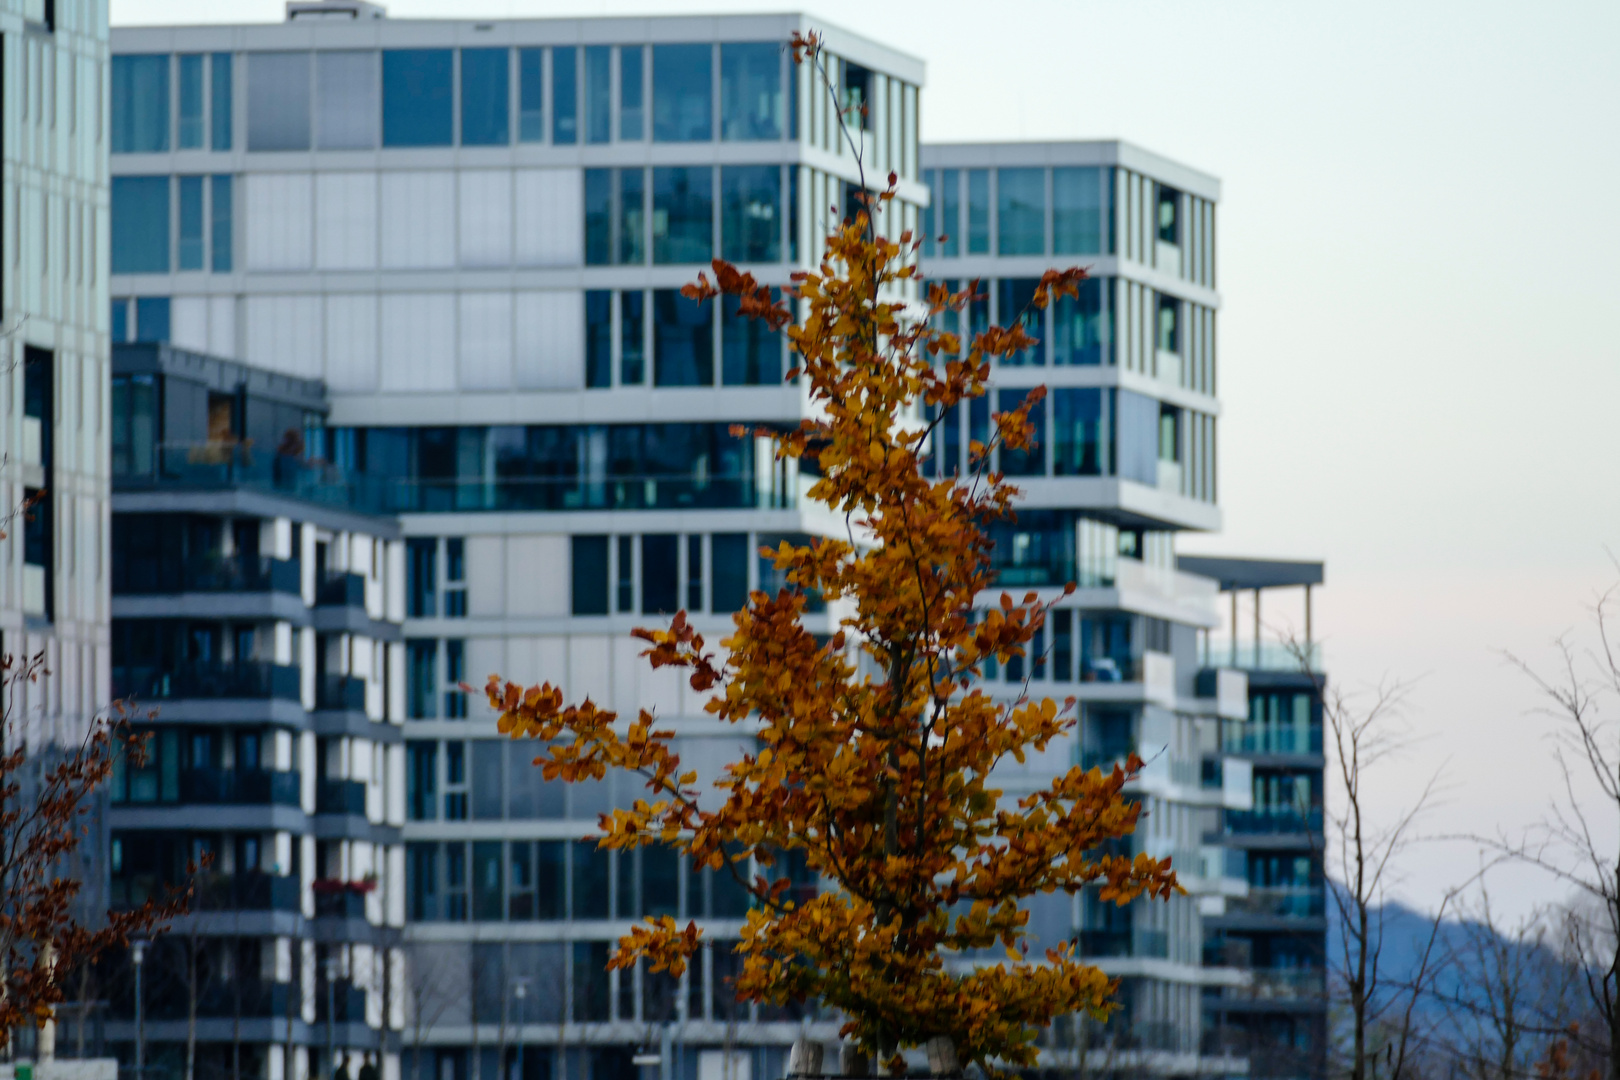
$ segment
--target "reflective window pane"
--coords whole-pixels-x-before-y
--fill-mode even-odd
[[[653,45],[653,139],[662,142],[706,141],[713,138],[713,70],[712,46],[705,44]]]
[[[310,54],[301,52],[248,53],[247,150],[252,151],[306,150],[310,148]]]
[[[233,194],[232,177],[226,173],[211,177],[211,267],[214,272],[230,272],[233,267]]]
[[[707,166],[691,168],[659,168],[653,170],[652,250],[655,264],[708,263],[713,255],[713,213],[712,170]]]
[[[713,305],[690,300],[680,295],[678,290],[666,289],[654,291],[654,381],[656,386],[711,386],[713,382]]]
[[[990,250],[990,198],[988,170],[970,170],[966,172],[967,182],[967,250],[969,254],[987,254]]]
[[[111,273],[169,273],[170,196],[168,176],[143,176],[139,177],[113,177],[111,181]]]
[[[316,53],[316,146],[320,149],[373,149],[377,143],[378,97],[377,53],[370,51],[324,51]]]
[[[382,140],[385,147],[449,146],[453,136],[453,52],[448,49],[416,49],[412,50],[385,50],[382,54]]]
[[[596,144],[611,142],[612,137],[611,67],[612,46],[590,46],[585,49],[585,128],[586,142]]]
[[[1060,388],[1052,391],[1053,425],[1053,474],[1060,476],[1092,476],[1109,474],[1108,450],[1111,444],[1110,418],[1106,409],[1109,399],[1104,390],[1093,388]]]
[[[178,270],[203,270],[204,254],[204,209],[203,204],[204,178],[200,176],[181,176],[176,178],[178,189],[178,233],[177,256]]]
[[[203,147],[204,59],[203,54],[183,54],[178,57],[178,112],[177,143],[178,149],[195,149]]]
[[[583,178],[585,261],[586,265],[608,265],[612,250],[612,233],[613,169],[586,169]]]
[[[1000,169],[997,175],[998,213],[997,223],[999,255],[1040,255],[1045,253],[1045,170],[1038,168]]]
[[[1113,363],[1111,304],[1113,278],[1082,280],[1076,297],[1058,297],[1053,304],[1053,364],[1057,366],[1087,366]]]
[[[612,341],[611,292],[604,290],[587,290],[585,294],[585,326],[586,358],[585,382],[586,388],[608,388],[611,384],[611,347]]]
[[[127,54],[112,56],[110,93],[111,115],[111,153],[147,153],[168,151],[169,97],[169,54]]]
[[[463,145],[505,145],[509,143],[509,50],[504,48],[461,49],[461,140]]]
[[[1052,174],[1053,198],[1053,254],[1098,254],[1103,252],[1103,213],[1106,170],[1098,168],[1055,168]]]
[[[142,297],[135,300],[136,327],[135,340],[141,342],[167,342],[170,338],[170,301],[168,297]]]
[[[722,258],[739,262],[776,262],[781,260],[781,168],[775,164],[760,166],[730,166],[722,168]]]
[[[1000,470],[1010,476],[1038,476],[1045,474],[1046,437],[1046,398],[1030,406],[1028,416],[1033,432],[1030,447],[1020,450],[1004,448],[1000,451]],[[1030,393],[1029,389],[1002,389],[997,392],[997,412],[1012,412],[1022,406]]]
[[[577,51],[574,47],[558,47],[552,49],[552,61],[553,143],[561,145],[570,145],[578,142],[578,127],[577,116],[578,94]]]
[[[1033,306],[1034,295],[1039,285],[1039,280],[1034,278],[998,279],[996,283],[998,305],[997,322],[1008,329],[1016,322],[1020,323],[1025,333],[1037,340],[1037,344],[1025,350],[1000,357],[997,362],[1003,366],[1038,366],[1045,365],[1044,314]]]
[[[642,168],[618,170],[618,209],[616,262],[620,264],[642,264],[646,262],[646,173]]]
[[[772,42],[730,43],[721,45],[721,138],[728,141],[775,140],[782,138],[783,124],[782,45]]]
[[[212,54],[210,62],[210,107],[211,149],[218,151],[231,149],[233,95],[232,91],[233,57],[231,53],[222,52]]]
[[[640,291],[627,291],[619,293],[620,309],[620,385],[641,385],[645,379],[645,295]]]
[[[519,76],[519,117],[518,138],[520,142],[541,142],[544,138],[543,96],[543,50],[539,48],[520,49],[518,54]]]
[[[643,48],[639,46],[624,46],[619,49],[620,77],[619,139],[624,140],[639,140],[645,138],[644,101]]]
[[[764,320],[743,316],[740,312],[740,303],[738,297],[727,295],[721,298],[722,382],[726,385],[778,385],[783,382],[783,334],[773,330]]]

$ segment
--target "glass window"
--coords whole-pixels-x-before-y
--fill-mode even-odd
[[[1031,278],[997,279],[998,321],[1001,326],[1010,328],[1015,321],[1021,324],[1026,334],[1037,340],[1037,344],[1023,351],[1002,356],[998,361],[1003,366],[1040,366],[1045,364],[1044,313],[1033,306],[1035,293],[1040,283],[1039,279]]]
[[[170,338],[170,300],[166,297],[142,297],[135,300],[136,327],[135,340],[139,342],[167,342]]]
[[[705,167],[658,168],[653,170],[652,254],[654,264],[708,263],[713,257],[713,216],[712,169]]]
[[[586,326],[585,330],[586,352],[585,384],[587,388],[606,388],[610,386],[612,365],[611,348],[612,341],[611,292],[606,290],[587,290],[585,294]]]
[[[483,739],[471,742],[472,754],[472,774],[470,788],[472,796],[472,816],[474,820],[502,820],[505,801],[503,789],[505,740]]]
[[[169,54],[127,54],[112,56],[110,93],[111,113],[111,153],[142,153],[167,152],[169,148],[168,132],[170,103],[169,88]]]
[[[203,145],[204,69],[204,56],[200,54],[183,54],[178,57],[178,110],[177,149],[200,149]]]
[[[573,615],[606,615],[608,611],[608,542],[606,536],[576,536],[571,537],[571,610]]]
[[[448,49],[415,49],[411,50],[383,50],[382,57],[382,141],[385,147],[449,146],[453,140],[453,51]]]
[[[502,920],[504,913],[503,860],[502,841],[477,841],[472,844],[473,892],[473,919],[483,921]]]
[[[316,146],[320,149],[374,149],[377,143],[378,94],[377,53],[373,51],[322,51],[316,53]]]
[[[1161,185],[1157,185],[1156,206],[1156,227],[1158,240],[1165,243],[1180,245],[1180,231],[1179,208],[1180,193],[1174,189]]]
[[[541,142],[544,138],[543,98],[543,50],[539,48],[519,49],[519,117],[518,138],[520,142]]]
[[[1114,464],[1120,477],[1150,486],[1156,486],[1158,475],[1159,401],[1131,391],[1116,391],[1117,421]]]
[[[233,68],[233,55],[227,52],[212,53],[210,64],[210,83],[211,95],[210,108],[211,148],[216,151],[230,150],[232,145],[233,107],[232,78]]]
[[[673,615],[679,608],[679,537],[674,534],[645,534],[641,537],[642,613],[650,615]]]
[[[407,716],[412,719],[431,719],[436,716],[437,698],[437,641],[429,639],[413,639],[407,641]]]
[[[641,385],[645,380],[645,294],[640,291],[620,292],[620,344],[621,358],[620,381],[622,385]]]
[[[211,269],[215,272],[230,272],[233,267],[233,202],[232,177],[228,175],[216,175],[211,178]]]
[[[717,613],[733,612],[746,607],[748,600],[749,537],[747,533],[715,534],[711,537],[712,590],[710,609]]]
[[[612,46],[590,46],[585,48],[585,141],[593,144],[608,143],[612,140],[611,66]]]
[[[623,140],[640,140],[645,138],[645,123],[643,57],[643,48],[639,46],[622,46],[619,51],[620,73],[620,93],[619,138]]]
[[[777,140],[782,138],[783,128],[782,46],[774,42],[721,44],[721,139],[729,141]]]
[[[722,376],[724,385],[779,385],[783,380],[783,336],[762,320],[741,315],[739,298],[731,295],[721,297],[722,319],[721,331],[722,351]]]
[[[1175,297],[1160,294],[1157,298],[1157,334],[1156,346],[1159,351],[1174,353],[1180,353],[1180,305]]]
[[[111,342],[116,343],[124,343],[130,341],[129,299],[120,297],[112,300],[111,307]]]
[[[781,262],[781,168],[774,165],[726,166],[721,169],[722,201],[722,259],[738,262]]]
[[[1055,366],[1087,366],[1112,363],[1111,301],[1113,278],[1082,280],[1076,297],[1063,296],[1056,299],[1053,305],[1053,362]]]
[[[583,183],[585,256],[585,265],[608,265],[613,248],[612,235],[613,169],[586,169],[584,173]]]
[[[653,83],[653,139],[662,142],[706,141],[713,138],[713,70],[712,47],[708,44],[677,44],[652,46]]]
[[[990,187],[988,170],[970,170],[966,173],[968,190],[967,203],[967,250],[969,254],[987,254],[990,250]]]
[[[944,257],[958,257],[961,253],[961,216],[960,171],[955,169],[941,170],[941,216],[940,231],[942,235],[940,254]]]
[[[998,254],[1003,255],[1040,255],[1045,253],[1045,170],[1039,168],[999,169],[997,176],[998,200]]]
[[[200,176],[181,176],[176,178],[178,189],[178,235],[177,256],[178,270],[203,270],[204,260],[204,178]]]
[[[622,535],[617,538],[616,584],[616,610],[620,612],[629,612],[634,610],[634,537]],[[622,470],[615,469],[616,473]]]
[[[571,145],[578,141],[577,107],[578,99],[577,52],[574,47],[557,47],[552,49],[552,91],[553,113],[552,140],[557,145]]]
[[[929,207],[919,209],[919,229],[923,257],[934,257],[936,250],[941,194],[938,182],[938,171],[931,169],[923,170],[922,182],[930,191]]]
[[[656,386],[713,386],[713,305],[686,299],[674,288],[654,291],[654,381]]]
[[[461,49],[461,141],[463,145],[507,145],[509,141],[509,50],[504,48]]]
[[[141,176],[137,177],[112,177],[111,185],[111,272],[115,274],[169,273],[170,200],[168,176]]]
[[[1052,175],[1053,193],[1053,253],[1058,254],[1098,254],[1103,252],[1103,216],[1106,170],[1099,168],[1055,168]]]
[[[687,550],[686,569],[687,575],[686,604],[689,611],[703,611],[703,580],[704,576],[703,559],[703,543],[701,535],[689,535],[687,539]]]
[[[618,169],[618,209],[616,262],[620,264],[642,264],[646,262],[646,189],[645,169]]]
[[[1181,441],[1180,437],[1181,411],[1173,406],[1161,404],[1160,408],[1159,423],[1158,457],[1160,461],[1174,463],[1181,460]]]
[[[1002,472],[1010,476],[1039,476],[1045,474],[1046,436],[1046,410],[1047,402],[1044,398],[1030,407],[1028,417],[1033,429],[1032,443],[1027,450],[1002,449],[1000,453],[1000,465]],[[1021,406],[1030,393],[1028,389],[1002,389],[997,392],[997,406],[999,412],[1012,412]]]
[[[310,54],[302,52],[264,52],[248,54],[247,150],[252,151],[306,150],[310,149]]]
[[[416,742],[408,745],[407,796],[409,819],[415,821],[437,820],[437,771],[438,765],[437,742]]]

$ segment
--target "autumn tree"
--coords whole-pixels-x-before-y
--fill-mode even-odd
[[[930,286],[925,304],[908,303],[919,282],[917,237],[882,235],[898,187],[893,173],[884,191],[867,196],[828,237],[818,269],[796,273],[786,299],[720,259],[683,293],[695,301],[732,297],[742,313],[786,334],[815,415],[795,430],[769,433],[777,456],[816,464],[808,496],[846,521],[848,535],[765,550],[787,585],[774,595],[755,590],[716,654],[681,612],[664,628],[635,630],[653,667],[682,668],[714,718],[753,735],[758,748],[726,766],[709,808],[651,712],[625,721],[589,700],[566,705],[563,687],[490,680],[486,692],[504,733],[536,741],[546,779],[597,780],[613,769],[638,774],[650,794],[601,818],[601,845],[616,849],[671,843],[695,862],[736,876],[754,900],[739,943],[738,998],[772,1005],[812,999],[843,1014],[843,1031],[865,1055],[898,1069],[901,1050],[948,1038],[958,1059],[988,1068],[1034,1063],[1038,1031],[1062,1014],[1108,1015],[1115,984],[1063,945],[1029,956],[1024,898],[1095,887],[1106,902],[1168,896],[1178,888],[1169,860],[1100,849],[1133,833],[1141,808],[1123,790],[1143,763],[1135,756],[1109,773],[1072,767],[1040,790],[1012,800],[994,785],[997,765],[1043,751],[1077,727],[1075,703],[1030,698],[998,703],[979,684],[984,665],[1026,655],[1047,611],[1034,593],[974,604],[994,589],[987,524],[1013,516],[1017,490],[991,469],[995,450],[1027,450],[1034,434],[1027,412],[1044,390],[995,418],[989,444],[974,443],[969,475],[931,479],[923,467],[939,416],[986,392],[991,360],[1034,345],[1018,323],[977,333],[959,360],[959,338],[933,325],[942,312],[964,310],[974,291]],[[610,962],[680,974],[699,946],[699,929],[666,916],[632,929]],[[786,856],[802,860],[826,887],[799,902],[768,872],[748,878],[749,859],[767,869]],[[1083,270],[1046,272],[1032,302],[1037,309],[1077,290]],[[836,613],[836,632],[819,638],[804,622],[812,597]],[[826,75],[817,36],[794,36],[794,57]],[[979,963],[974,954],[1000,946],[1005,960]]]
[[[0,961],[0,1049],[8,1046],[14,1030],[25,1024],[44,1025],[73,982],[83,983],[82,973],[106,950],[128,944],[130,936],[157,933],[183,908],[190,890],[175,892],[131,910],[106,913],[105,919],[91,919],[78,910],[83,883],[73,873],[99,789],[110,779],[117,756],[127,754],[138,764],[144,760],[145,741],[131,734],[124,710],[117,706],[110,715],[94,719],[77,745],[55,746],[30,738],[25,721],[30,702],[50,675],[42,654],[20,657],[0,656]]]

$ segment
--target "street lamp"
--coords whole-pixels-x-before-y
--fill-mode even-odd
[[[513,992],[517,1002],[517,1035],[518,1039],[517,1068],[517,1080],[525,1080],[524,1065],[524,1056],[525,1040],[523,1027],[524,1023],[524,1007],[530,981],[528,976],[519,976],[512,980]]]
[[[131,942],[132,960],[134,966],[136,1043],[135,1048],[135,1069],[137,1080],[141,1080],[144,1075],[144,1036],[143,983],[142,976],[145,952],[149,943],[143,939],[137,939]]]

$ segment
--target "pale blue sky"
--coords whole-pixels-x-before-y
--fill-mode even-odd
[[[1536,817],[1556,783],[1532,693],[1500,660],[1501,649],[1545,659],[1553,637],[1582,622],[1591,597],[1620,578],[1605,546],[1620,548],[1616,415],[1620,410],[1620,6],[1609,2],[1195,2],[1002,0],[998,3],[727,0],[393,0],[392,16],[455,17],[802,10],[901,47],[929,62],[922,134],[933,141],[1121,137],[1220,176],[1225,188],[1219,216],[1221,464],[1225,535],[1187,540],[1183,549],[1326,559],[1329,583],[1316,608],[1333,678],[1352,687],[1390,676],[1419,678],[1408,716],[1425,741],[1383,780],[1394,796],[1444,761],[1453,785],[1428,827],[1435,832],[1511,829]],[[112,0],[113,25],[282,19],[281,0]],[[1470,848],[1443,845],[1408,859],[1405,893],[1427,903],[1474,865]],[[1530,875],[1501,875],[1497,891],[1516,908],[1557,894]]]

